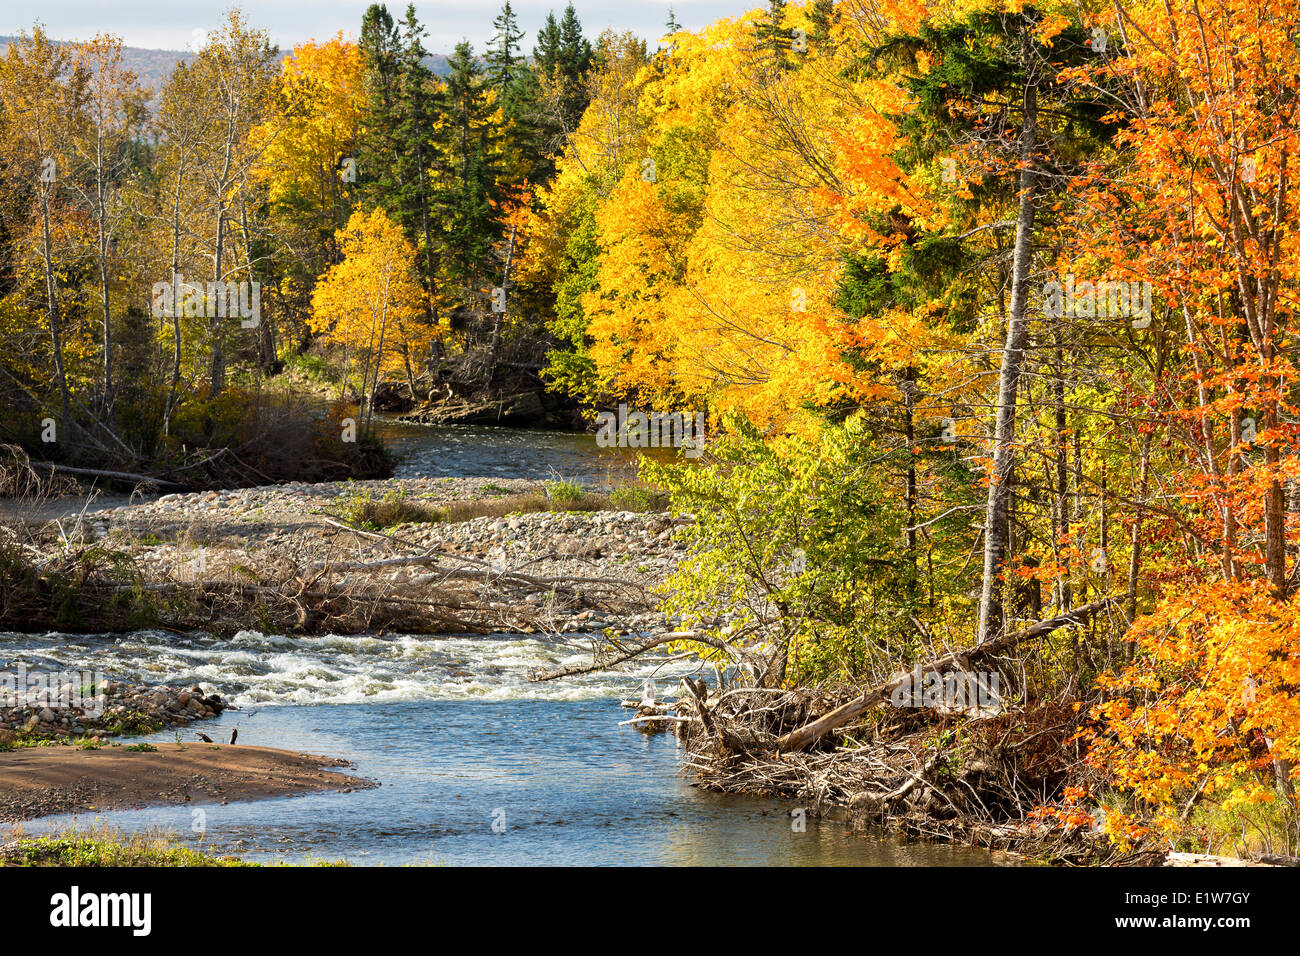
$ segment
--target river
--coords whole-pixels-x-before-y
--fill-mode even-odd
[[[674,459],[673,449],[601,448],[594,434],[472,426],[430,426],[387,418],[376,420],[375,433],[400,457],[394,477],[490,477],[544,480],[567,479],[593,485],[633,477],[640,453],[665,462]]]
[[[327,754],[355,762],[355,773],[381,784],[370,790],[198,807],[187,806],[48,818],[23,824],[27,834],[89,824],[173,831],[188,844],[260,861],[346,860],[354,864],[977,865],[992,861],[981,851],[852,834],[841,824],[791,816],[787,801],[705,793],[682,775],[679,745],[670,734],[647,736],[617,724],[629,714],[618,705],[653,675],[661,688],[672,685],[679,663],[647,660],[624,672],[539,684],[527,680],[529,670],[583,659],[586,646],[581,634],[563,644],[516,635],[461,637],[294,637],[245,631],[229,639],[155,632],[93,636],[0,634],[0,666],[93,668],[126,680],[187,685],[202,682],[240,707],[197,727],[220,741],[238,726],[240,743]],[[554,475],[597,483],[627,465],[628,455],[597,448],[590,436],[484,429],[453,429],[386,423],[385,438],[407,456],[399,476],[464,474],[545,479]],[[172,730],[145,739],[194,741],[192,730]]]

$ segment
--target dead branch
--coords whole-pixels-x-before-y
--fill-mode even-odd
[[[977,645],[973,647],[948,653],[919,668],[872,687],[858,697],[778,739],[775,746],[781,752],[802,750],[828,733],[856,718],[871,708],[887,701],[892,693],[905,683],[932,673],[942,672],[956,668],[968,669],[971,664],[1024,642],[1045,635],[1065,626],[1084,622],[1100,611],[1116,602],[1117,598],[1108,597],[1075,609],[1066,614],[1037,623],[1029,627]]]

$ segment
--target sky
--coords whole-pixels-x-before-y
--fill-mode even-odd
[[[0,35],[12,35],[30,29],[38,19],[55,39],[84,39],[101,32],[121,35],[128,46],[173,50],[188,49],[194,40],[218,24],[232,0],[184,0],[176,4],[149,0],[5,0],[0,14]],[[695,30],[721,17],[736,16],[763,2],[754,0],[572,0],[587,35],[594,39],[605,27],[633,31],[652,41],[663,34],[670,5],[682,27]],[[244,0],[239,5],[254,25],[266,29],[283,49],[308,39],[332,36],[341,29],[355,37],[364,11],[372,0]],[[494,32],[492,25],[503,0],[427,0],[415,3],[417,15],[428,31],[426,47],[432,53],[450,53],[457,42],[467,37],[480,51]],[[567,0],[511,0],[525,37],[524,50],[530,52],[548,11],[561,12]],[[398,19],[404,12],[407,0],[387,0],[389,11]]]

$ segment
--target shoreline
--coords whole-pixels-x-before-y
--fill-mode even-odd
[[[141,807],[192,804],[197,806],[329,792],[348,792],[376,787],[378,783],[326,768],[351,768],[352,763],[335,758],[258,746],[195,743],[161,743],[148,745],[152,750],[134,750],[121,746],[80,749],[62,746],[25,748],[0,754],[0,823],[12,824],[52,815],[136,809]]]
[[[285,633],[459,634],[497,632],[550,635],[607,630],[658,639],[676,629],[656,608],[656,593],[687,548],[673,539],[674,522],[665,512],[554,510],[511,513],[510,502],[540,494],[541,484],[529,480],[478,477],[283,484],[225,491],[173,494],[98,511],[86,519],[59,523],[56,538],[44,524],[45,541],[58,548],[108,546],[127,555],[145,591],[212,599],[196,606],[213,633],[253,627],[267,634],[281,624]],[[942,812],[953,795],[937,777],[912,788],[907,767],[899,766],[883,801],[866,800],[869,792],[885,783],[846,765],[843,797],[815,799],[813,814],[841,818],[851,828],[883,827],[935,842],[969,843],[1027,859],[1062,856],[1095,861],[1092,834],[1077,832],[1064,841],[1020,820],[995,818],[972,828]],[[751,792],[788,800],[808,799],[808,774],[827,756],[795,757],[769,764],[755,753],[750,764],[756,772],[733,777],[710,759],[697,768],[699,786],[721,792]],[[465,507],[487,511],[462,520],[410,521],[372,530],[340,520],[351,504],[387,495],[424,508]],[[342,776],[335,786],[297,777],[299,767],[287,766],[285,776],[246,796],[230,797],[231,786],[205,791],[211,799],[247,799],[361,786],[357,779]],[[988,762],[968,764],[960,782],[982,793],[997,788]],[[679,698],[677,731],[700,732],[694,701]],[[140,790],[121,793],[115,806],[98,797],[97,809],[121,809],[148,796]],[[163,775],[143,789],[174,790],[182,784]],[[78,790],[58,797],[70,806],[37,815],[74,810]],[[917,726],[903,739],[914,744],[932,728]],[[171,799],[162,791],[154,803],[186,802],[195,798]],[[7,754],[0,756],[0,793],[4,783]],[[768,779],[764,764],[775,769],[782,782]],[[67,766],[86,765],[87,759],[73,756]],[[186,750],[207,749],[207,744],[185,744]],[[348,614],[363,605],[370,614]],[[0,799],[0,821],[9,804]]]

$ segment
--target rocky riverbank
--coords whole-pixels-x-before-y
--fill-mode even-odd
[[[132,593],[141,596],[143,615],[161,607],[173,616],[159,622],[167,626],[230,631],[246,627],[295,631],[459,633],[476,631],[567,632],[605,628],[664,631],[672,628],[655,609],[655,593],[686,547],[674,539],[672,521],[665,513],[618,510],[566,511],[536,482],[512,479],[424,478],[314,484],[286,484],[227,491],[168,495],[91,511],[76,499],[43,506],[30,520],[15,520],[38,572],[90,549],[130,572]],[[360,505],[378,500],[414,512],[414,520],[378,527],[355,520]],[[115,629],[84,614],[72,625],[81,630]],[[554,509],[516,513],[518,507]]]
[[[151,732],[217,716],[228,706],[219,694],[207,694],[199,687],[180,689],[167,686],[144,686],[106,680],[102,687],[66,684],[47,694],[19,694],[0,687],[0,749],[10,749],[19,744],[42,740],[63,740],[81,738],[97,741],[111,737]]]

